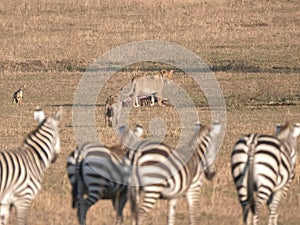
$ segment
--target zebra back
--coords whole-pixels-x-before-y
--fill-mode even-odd
[[[188,145],[177,149],[172,149],[171,147],[164,143],[153,140],[146,140],[138,142],[138,144],[132,147],[130,151],[127,152],[125,159],[129,161],[132,168],[138,170],[144,167],[155,165],[166,164],[168,168],[176,169],[171,172],[177,173],[181,169],[187,170],[189,174],[194,174],[199,171],[212,172],[214,171],[209,171],[209,167],[213,167],[212,165],[217,153],[216,142],[216,138],[220,131],[220,124],[216,123],[211,127],[199,124],[195,124],[195,130]],[[162,178],[166,180],[166,177]],[[212,175],[207,175],[208,177]]]
[[[79,199],[83,196],[77,197],[82,194],[78,192],[78,185],[83,185],[86,190],[91,187],[90,184],[93,183],[93,179],[100,182],[101,179],[108,180],[113,180],[116,175],[111,174],[115,172],[119,173],[120,171],[121,158],[107,147],[102,145],[98,143],[85,143],[76,147],[76,148],[69,156],[67,162],[67,170],[71,185],[72,185],[72,193],[73,201],[72,206],[77,208],[79,203]]]
[[[198,193],[201,183],[202,175],[204,170],[208,169],[212,164],[217,152],[217,146],[215,143],[220,130],[220,124],[215,124],[211,127],[203,126],[199,124],[191,140],[189,145],[175,150],[163,143],[147,140],[140,142],[133,151],[129,151],[127,155],[128,159],[132,164],[132,171],[128,193],[131,204],[131,211],[134,218],[139,224],[143,222],[148,211],[154,207],[154,204],[158,198],[169,199],[176,199],[186,194],[190,201],[196,203],[195,199]],[[196,205],[191,207],[191,221],[194,221]],[[140,192],[144,190],[144,197],[140,205]],[[169,224],[173,224],[174,216],[169,216]],[[194,189],[196,194],[187,194],[193,192]],[[169,212],[169,215],[173,214]]]

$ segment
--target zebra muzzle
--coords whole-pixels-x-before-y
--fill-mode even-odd
[[[55,155],[51,161],[51,164],[56,162],[57,158],[57,155]]]
[[[211,180],[215,177],[216,173],[215,166],[213,165],[211,165],[207,167],[204,172],[205,174],[206,179]]]

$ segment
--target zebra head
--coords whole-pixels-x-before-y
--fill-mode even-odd
[[[128,151],[127,151],[126,155],[123,160],[123,163],[128,166],[132,165],[131,164],[131,161],[135,153],[136,147],[139,142],[140,139],[143,134],[143,127],[137,124],[135,128],[132,132],[128,127],[124,126],[120,127],[119,130],[119,135],[121,143],[125,146]]]
[[[294,165],[296,164],[297,156],[297,138],[299,137],[300,133],[300,123],[295,123],[291,128],[289,124],[290,123],[287,123],[284,125],[277,124],[276,129],[276,134],[278,138],[279,139],[287,145],[291,146],[290,147],[290,154],[292,162],[293,166]]]
[[[55,156],[52,161],[53,161],[57,158],[56,157],[60,152],[61,148],[60,137],[58,131],[58,125],[61,120],[63,112],[63,108],[61,107],[52,118],[53,120],[53,122],[56,126],[54,138],[54,143],[53,148],[55,155]]]
[[[44,111],[39,107],[37,107],[34,113],[34,118],[39,124],[40,129],[44,130],[48,130],[47,131],[46,133],[50,136],[48,137],[52,140],[50,149],[51,153],[51,160],[50,158],[51,163],[54,162],[61,149],[60,138],[58,129],[58,125],[61,119],[63,112],[63,108],[61,107],[56,113],[53,117],[45,117]]]
[[[200,124],[195,124],[195,128],[199,130],[199,135],[197,141],[197,149],[198,153],[200,156],[205,175],[208,180],[210,180],[214,177],[216,173],[215,169],[214,160],[217,154],[218,148],[218,136],[221,130],[221,124],[219,123],[213,123],[211,127],[203,126]]]
[[[121,126],[118,131],[118,132],[120,139],[121,143],[126,147],[132,149],[134,149],[134,145],[136,144],[143,134],[143,127],[137,124],[134,130],[135,131],[131,131],[128,127],[124,126]]]

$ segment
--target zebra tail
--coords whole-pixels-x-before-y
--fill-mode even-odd
[[[77,151],[77,155],[75,163],[75,180],[72,189],[72,200],[73,198],[72,204],[72,208],[76,208],[79,207],[79,202],[80,200],[78,194],[79,184],[81,176],[81,159],[80,154],[81,154],[79,149],[74,150]]]
[[[248,170],[247,187],[248,205],[252,212],[253,214],[255,209],[254,206],[255,202],[254,195],[254,157],[255,145],[253,144],[251,144],[249,149],[248,156]]]
[[[72,188],[72,206],[73,210],[75,208],[77,208],[77,199],[76,201],[77,195],[77,175],[75,178],[75,181]]]
[[[127,97],[134,93],[134,89],[136,84],[136,79],[133,79],[131,85],[130,91],[128,93],[124,93],[122,88],[121,91],[122,95],[126,96]]]

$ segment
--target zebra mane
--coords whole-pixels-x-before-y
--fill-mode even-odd
[[[200,134],[199,132],[200,135],[209,133],[210,132],[212,128],[210,126],[206,125],[201,125],[200,130]]]
[[[198,128],[200,129],[195,130],[193,136],[192,134],[191,138],[188,143],[189,143],[188,146],[189,147],[188,151],[193,152],[193,154],[196,154],[197,150],[196,152],[195,149],[199,148],[195,146],[198,146],[199,142],[202,142],[202,138],[205,137],[206,137],[206,135],[210,133],[211,128],[209,126],[205,125],[202,125]],[[183,159],[185,157],[186,157],[184,153]],[[184,152],[188,150],[186,148]],[[188,157],[190,157],[189,155]]]
[[[47,116],[49,117],[45,117],[34,130],[33,130],[28,134],[30,135],[37,132],[40,128],[46,124],[46,122],[48,122],[50,118],[51,120],[51,117]]]
[[[45,125],[45,124],[49,119],[51,117],[45,117],[43,121],[39,123],[37,127],[28,133],[27,134],[23,140],[21,147],[22,146],[24,145],[22,144],[26,144],[26,140],[31,136],[35,134],[39,131],[41,127]]]
[[[126,149],[123,144],[119,143],[117,144],[116,144],[112,146],[109,147],[105,146],[112,152],[110,153],[116,157],[116,158],[121,159],[121,155],[122,156],[126,154]]]

